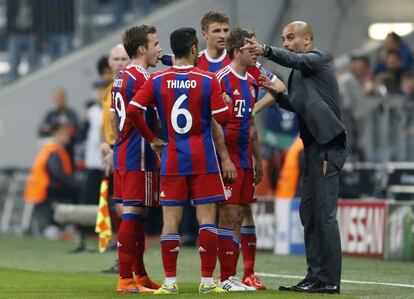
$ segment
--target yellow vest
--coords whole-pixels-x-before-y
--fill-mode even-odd
[[[115,137],[112,126],[111,121],[111,114],[110,110],[112,101],[112,83],[108,85],[104,91],[102,101],[103,116],[102,117],[102,137],[104,142],[109,144],[112,145],[115,143]]]

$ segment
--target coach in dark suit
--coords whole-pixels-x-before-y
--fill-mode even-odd
[[[300,208],[300,216],[305,232],[306,257],[308,266],[307,275],[302,281],[293,286],[281,286],[279,290],[286,290],[325,293],[340,293],[341,268],[342,262],[340,236],[336,218],[337,210],[339,175],[349,153],[346,137],[346,131],[341,119],[339,103],[340,99],[337,82],[328,55],[313,47],[313,34],[309,25],[303,22],[293,22],[286,26],[282,33],[283,49],[261,45],[257,41],[247,39],[247,44],[243,48],[286,67],[292,68],[288,82],[288,95],[281,93],[270,85],[266,78],[262,78],[264,87],[272,92],[281,107],[297,113],[299,120],[300,132],[305,148],[305,165],[303,181],[303,190]]]

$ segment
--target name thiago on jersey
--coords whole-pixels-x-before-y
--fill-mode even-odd
[[[186,88],[186,89],[190,88],[194,88],[198,85],[197,84],[196,80],[167,80],[167,88]]]

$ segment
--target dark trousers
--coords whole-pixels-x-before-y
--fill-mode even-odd
[[[341,246],[338,224],[336,218],[338,197],[339,175],[349,153],[346,142],[341,139],[329,143],[325,145],[314,143],[305,148],[305,160],[302,197],[300,207],[300,217],[304,229],[306,256],[308,268],[307,280],[319,280],[328,284],[340,285],[342,261]]]

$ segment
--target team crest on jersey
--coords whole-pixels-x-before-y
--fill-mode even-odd
[[[232,188],[230,187],[225,187],[225,190],[224,191],[226,199],[229,199],[232,195]]]
[[[165,197],[165,195],[164,191],[161,191],[160,196],[161,197]]]
[[[250,89],[251,95],[253,98],[256,98],[256,92],[254,88],[253,87]]]

